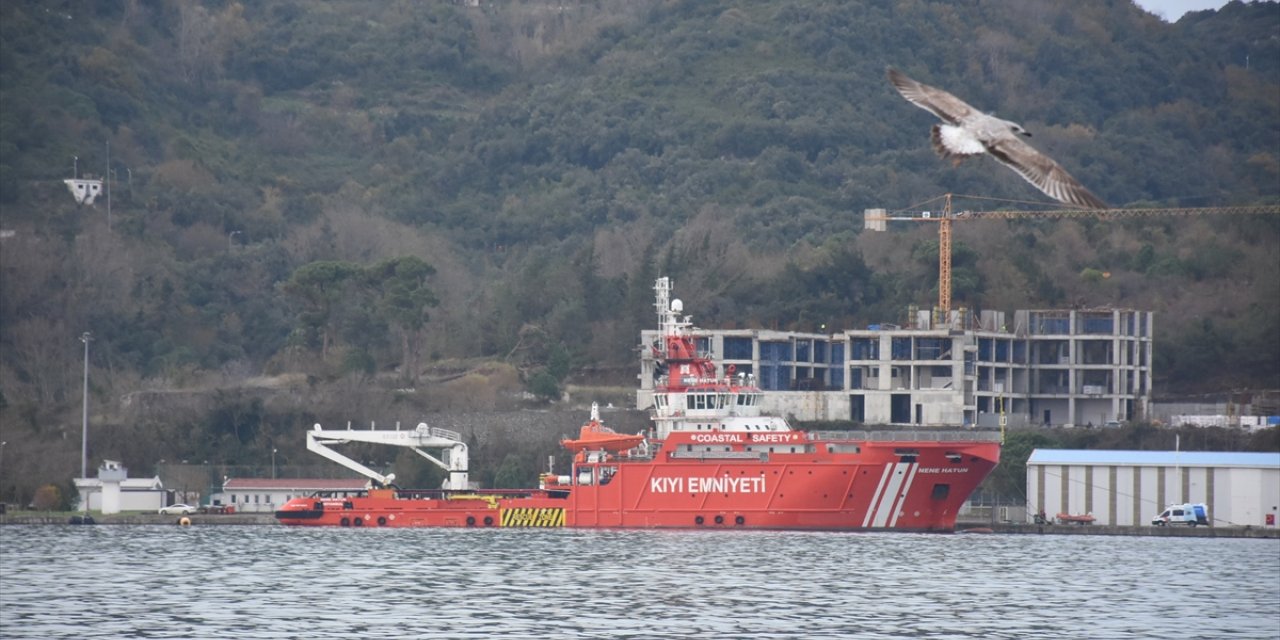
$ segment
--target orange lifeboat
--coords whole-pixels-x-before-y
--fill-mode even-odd
[[[615,453],[631,449],[639,445],[645,439],[643,435],[634,435],[620,434],[605,426],[600,422],[597,407],[593,405],[591,420],[581,427],[579,437],[575,439],[566,439],[561,441],[561,445],[570,451],[579,452],[587,450],[603,450]]]

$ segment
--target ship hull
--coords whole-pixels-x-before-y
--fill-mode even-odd
[[[740,529],[953,531],[959,509],[999,460],[999,445],[994,442],[910,442],[863,443],[855,453],[831,453],[820,446],[810,453],[773,454],[767,459],[718,459],[711,453],[685,459],[668,454],[649,460],[612,459],[597,463],[577,463],[573,469],[572,484],[524,492],[413,493],[386,489],[341,499],[301,498],[291,501],[275,514],[282,524],[298,526],[472,527],[551,527],[647,529]]]

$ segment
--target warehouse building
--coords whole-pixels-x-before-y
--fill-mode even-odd
[[[1027,514],[1044,513],[1050,520],[1063,513],[1072,516],[1093,515],[1095,524],[1128,526],[1146,525],[1169,504],[1204,503],[1208,506],[1210,523],[1215,526],[1276,527],[1280,514],[1280,453],[1077,450],[1035,449],[1027,462]]]

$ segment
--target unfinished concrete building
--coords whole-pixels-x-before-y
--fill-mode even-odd
[[[927,311],[912,312],[910,326],[877,325],[830,335],[762,330],[703,330],[699,346],[710,353],[720,370],[752,376],[766,394],[767,407],[802,420],[850,420],[872,424],[999,426],[1002,419],[1007,425],[1104,425],[1145,416],[1150,402],[1152,313],[1132,310],[1100,309],[1092,310],[1027,310],[1014,312],[1012,324],[1003,312],[984,312],[977,317],[959,309],[945,319],[936,319]],[[649,407],[655,364],[650,350],[642,349],[638,408]],[[657,338],[656,331],[641,334],[645,345]]]

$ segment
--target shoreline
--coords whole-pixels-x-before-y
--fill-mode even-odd
[[[182,518],[187,518],[192,526],[227,525],[277,525],[273,513],[200,514],[185,516],[145,513],[124,513],[107,515],[90,513],[94,525],[179,525]],[[0,515],[0,526],[9,525],[50,525],[87,526],[79,523],[72,524],[71,519],[85,516],[81,513],[59,512],[55,513],[24,513]]]
[[[1178,527],[1092,525],[1022,524],[1006,523],[958,522],[954,534],[1075,535],[1222,538],[1280,539],[1280,528],[1248,527]],[[240,514],[195,514],[188,517],[191,526],[281,526],[271,513],[244,513]],[[182,516],[138,513],[107,515],[91,515],[95,525],[156,525],[179,526]],[[22,513],[0,515],[0,526],[47,525],[86,526],[82,524],[71,525],[70,520],[81,515],[68,513]]]
[[[1007,523],[993,524],[970,522],[956,524],[956,534],[992,533],[1028,535],[1069,535],[1170,537],[1280,539],[1280,528],[1228,526],[1215,527],[1209,526],[1152,526],[1146,525],[1132,526],[1112,525],[1042,524],[1044,525]]]

